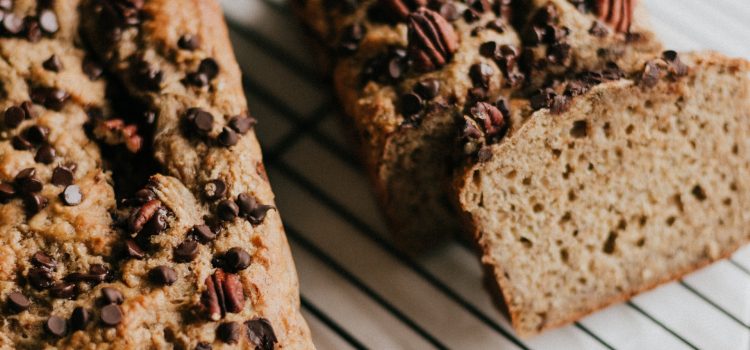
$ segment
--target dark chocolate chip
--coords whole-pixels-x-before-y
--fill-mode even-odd
[[[268,320],[264,318],[256,318],[245,322],[248,338],[255,346],[257,350],[274,350],[274,344],[277,343],[277,339],[273,330],[272,326]]]
[[[128,219],[128,229],[132,232],[137,232],[141,231],[146,223],[151,220],[161,206],[161,202],[157,199],[152,199],[142,205],[138,208],[132,211]]]
[[[471,66],[469,71],[469,75],[475,87],[481,87],[488,88],[491,78],[494,73],[494,69],[489,65],[485,63],[479,63]]]
[[[10,292],[7,297],[7,304],[10,309],[15,312],[21,312],[26,310],[30,307],[30,302],[28,298],[22,294],[18,292]]]
[[[401,97],[400,104],[401,108],[401,112],[406,116],[411,116],[418,113],[422,110],[422,98],[415,93],[407,93]]]
[[[31,95],[34,102],[41,104],[50,109],[58,111],[62,109],[65,102],[71,97],[68,93],[62,90],[54,88],[37,88],[33,89]]]
[[[417,83],[414,87],[414,92],[421,96],[425,100],[431,100],[437,96],[439,92],[440,86],[440,82],[436,79],[427,79]]]
[[[49,129],[46,127],[38,125],[34,125],[26,129],[24,133],[24,137],[30,142],[35,145],[39,145],[47,141],[47,138],[49,134]]]
[[[239,115],[231,118],[228,123],[229,127],[238,133],[243,135],[247,133],[258,121],[254,118],[243,115]]]
[[[198,87],[203,87],[208,85],[209,81],[209,79],[207,75],[203,73],[197,72],[193,73],[189,73],[186,77],[187,82],[191,85]]]
[[[184,34],[186,35],[181,36],[178,41],[178,46],[182,49],[192,51],[196,49],[200,46],[200,40],[198,36],[193,35],[189,34]]]
[[[109,269],[105,266],[101,264],[92,264],[89,268],[89,272],[85,279],[87,282],[98,283],[104,282],[108,278],[109,274]]]
[[[506,29],[505,25],[502,19],[496,19],[487,23],[486,26],[487,28],[495,31],[499,33],[504,33]]]
[[[122,312],[120,308],[117,304],[111,304],[104,306],[101,310],[100,316],[102,323],[108,326],[115,326],[119,324],[122,320]]]
[[[201,242],[206,243],[215,239],[216,235],[209,226],[205,225],[196,225],[191,229],[190,234],[194,237]]]
[[[125,240],[125,253],[126,257],[136,259],[142,259],[145,255],[144,251],[141,248],[133,239],[129,239]]]
[[[5,31],[13,35],[19,34],[24,28],[24,23],[23,19],[19,17],[12,13],[9,13],[4,16],[3,21],[3,27]]]
[[[82,70],[87,76],[90,80],[94,81],[99,79],[102,75],[104,71],[102,67],[97,60],[90,56],[86,56],[82,63]]]
[[[41,191],[43,187],[42,183],[36,176],[36,172],[35,168],[27,168],[20,171],[15,177],[14,181],[20,191],[24,193],[36,193]]]
[[[67,332],[67,324],[66,320],[58,316],[52,316],[48,318],[45,324],[45,328],[47,332],[48,332],[54,336],[59,337],[63,337]]]
[[[42,36],[42,31],[38,19],[31,17],[26,17],[24,21],[25,23],[25,36],[28,41],[34,43],[38,42]]]
[[[219,73],[219,66],[217,62],[212,58],[204,58],[200,63],[198,68],[198,72],[206,75],[209,80],[213,80]]]
[[[47,70],[55,72],[59,72],[63,67],[62,68],[62,63],[59,59],[58,56],[53,54],[53,55],[43,62],[42,66]]]
[[[53,10],[46,9],[42,9],[39,15],[39,24],[42,30],[48,34],[52,34],[56,33],[59,29],[59,25],[57,17]]]
[[[18,135],[13,137],[11,141],[12,145],[15,150],[29,150],[33,148],[33,144],[20,135]]]
[[[365,32],[366,30],[364,26],[360,24],[354,24],[345,28],[339,42],[338,48],[340,52],[344,54],[348,54],[356,52],[359,46],[359,42],[364,38]]]
[[[177,262],[190,262],[194,260],[198,256],[199,252],[199,246],[197,242],[193,240],[186,240],[180,244],[175,248],[173,252],[174,260]]]
[[[60,196],[64,203],[69,206],[75,206],[81,203],[82,199],[82,194],[79,185],[69,185],[63,191]]]
[[[161,88],[161,84],[163,80],[164,76],[163,72],[159,69],[151,66],[147,63],[143,62],[141,67],[137,70],[135,74],[136,82],[139,86],[150,91],[159,91]]]
[[[26,119],[30,119],[36,116],[33,110],[33,105],[31,101],[23,101],[25,102],[21,103],[20,107],[24,110]]]
[[[46,143],[38,149],[34,159],[37,162],[45,164],[50,164],[54,161],[56,154],[56,150]]]
[[[475,22],[480,18],[480,14],[475,10],[470,8],[467,8],[463,13],[463,17],[466,22],[470,24]]]
[[[106,304],[122,304],[124,301],[124,297],[122,293],[118,290],[114,288],[110,287],[104,287],[101,291],[102,297],[102,301]]]
[[[250,195],[246,193],[243,193],[239,195],[238,194],[237,203],[240,210],[240,215],[244,217],[254,225],[258,225],[262,223],[268,211],[274,208],[273,206],[265,205],[261,205],[257,202],[255,198]]]
[[[229,147],[236,145],[239,140],[239,136],[235,131],[228,127],[224,127],[221,132],[218,136],[218,141],[222,146]]]
[[[167,213],[166,208],[160,207],[148,221],[144,225],[139,234],[139,236],[145,237],[161,233],[167,228]]]
[[[481,44],[479,50],[480,54],[484,57],[489,58],[494,58],[496,55],[498,47],[496,42],[492,41],[488,41]]]
[[[16,192],[13,186],[9,184],[5,183],[0,183],[0,202],[6,202],[10,200],[15,196]]]
[[[242,332],[242,325],[237,322],[225,322],[220,324],[217,328],[216,333],[218,338],[225,343],[230,344],[235,344],[239,342]]]
[[[56,298],[63,299],[74,299],[77,293],[76,285],[72,283],[61,282],[56,284],[50,288],[50,295]]]
[[[195,350],[212,350],[213,348],[211,344],[204,342],[199,342],[194,349]]]
[[[57,262],[51,257],[47,254],[41,251],[38,251],[32,256],[31,261],[32,264],[37,267],[45,268],[50,270],[54,270],[57,266]]]
[[[171,285],[177,281],[177,274],[175,270],[167,266],[162,265],[155,268],[149,271],[149,278],[153,283],[164,286],[164,285],[168,286]]]
[[[243,270],[250,266],[252,260],[250,254],[243,249],[239,247],[234,247],[225,252],[223,256],[223,263],[224,267],[231,272],[238,272]]]
[[[24,204],[25,208],[30,215],[34,215],[44,209],[48,204],[48,200],[44,197],[38,194],[31,194],[24,197]]]
[[[73,182],[73,172],[69,168],[61,166],[57,166],[53,171],[51,181],[53,185],[60,186],[70,186]]]
[[[211,131],[213,127],[214,119],[212,114],[204,110],[197,108],[190,108],[187,113],[186,116],[191,123],[194,131],[201,133],[207,133]]]
[[[210,200],[214,200],[218,199],[223,198],[226,192],[226,184],[220,179],[216,179],[210,181],[204,185],[203,192],[205,197]]]
[[[229,221],[233,220],[237,217],[239,213],[239,209],[237,205],[233,200],[225,199],[218,204],[217,209],[217,214],[219,218],[225,221]]]
[[[82,307],[76,307],[73,311],[70,318],[70,325],[73,330],[83,330],[89,322],[91,317],[89,311]]]
[[[5,110],[4,115],[4,122],[6,127],[10,128],[14,128],[20,125],[23,120],[27,118],[25,111],[20,107],[12,106]]]
[[[28,273],[28,278],[31,285],[35,288],[41,290],[51,288],[54,284],[54,277],[51,272],[47,269],[43,268],[31,268]]]

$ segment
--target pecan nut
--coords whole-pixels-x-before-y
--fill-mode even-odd
[[[127,124],[121,119],[111,119],[105,121],[99,122],[94,129],[94,134],[96,138],[109,145],[115,145],[124,144],[129,151],[136,154],[141,148],[143,141],[142,137],[138,133],[138,127],[134,124]]]
[[[410,57],[415,65],[415,68],[421,71],[431,71],[440,68],[450,61],[454,53],[458,48],[458,37],[455,32],[453,26],[444,18],[439,14],[431,10],[425,8],[421,8],[409,16],[408,23],[408,52]]]
[[[596,13],[599,19],[600,20],[608,24],[618,32],[625,33],[629,32],[632,23],[633,13],[637,0],[597,0],[596,5]]]
[[[238,275],[224,272],[223,270],[217,269],[214,274],[206,278],[205,283],[206,289],[202,292],[200,300],[201,308],[208,318],[214,321],[217,321],[222,318],[228,313],[238,313],[243,309],[245,301],[244,291]]]
[[[135,209],[131,214],[128,221],[128,225],[130,230],[135,233],[140,231],[144,226],[154,215],[161,206],[163,204],[157,199],[152,199],[139,208]]]

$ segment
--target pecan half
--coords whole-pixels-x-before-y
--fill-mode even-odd
[[[201,308],[210,320],[216,321],[222,318],[228,313],[238,313],[243,309],[245,301],[244,291],[238,275],[234,274],[226,273],[221,269],[217,269],[214,274],[206,278],[205,283],[206,289],[202,292],[200,300]]]
[[[440,68],[450,61],[454,53],[458,47],[458,37],[455,32],[453,26],[444,18],[439,14],[431,10],[425,8],[421,8],[409,16],[408,23],[408,52],[410,57],[415,65],[415,68],[421,71],[431,71]]]
[[[126,125],[122,119],[111,119],[98,123],[94,129],[94,134],[96,138],[109,145],[115,145],[124,144],[129,151],[136,154],[141,148],[143,141],[142,137],[138,133],[138,129],[136,125],[132,124]]]
[[[629,32],[633,17],[633,13],[637,0],[597,0],[596,5],[596,13],[599,19],[600,20],[608,24],[618,32],[625,33]]]
[[[131,214],[128,221],[129,229],[133,232],[139,232],[157,211],[161,206],[162,202],[157,199],[154,199],[149,201],[139,208],[135,209]]]

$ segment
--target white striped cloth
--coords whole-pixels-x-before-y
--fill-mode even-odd
[[[750,349],[750,248],[742,250],[727,261],[719,262],[683,279],[588,316],[577,323],[524,341],[517,338],[482,286],[482,273],[476,256],[458,242],[417,260],[400,255],[390,245],[387,232],[363,173],[338,124],[336,106],[325,77],[317,76],[314,64],[295,18],[282,0],[224,0],[224,6],[253,114],[260,120],[258,132],[265,151],[270,176],[288,232],[301,283],[303,309],[319,349],[371,348],[376,349],[610,349]],[[646,0],[657,31],[671,49],[713,49],[732,55],[750,58],[750,0]]]

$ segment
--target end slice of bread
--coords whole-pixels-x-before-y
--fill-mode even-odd
[[[683,275],[730,254],[750,239],[750,94],[750,76],[747,62],[712,54],[691,54],[682,58],[691,67],[689,75],[677,80],[664,79],[650,89],[628,79],[598,85],[585,95],[573,99],[570,110],[556,116],[544,108],[530,116],[518,130],[492,149],[492,160],[467,167],[456,179],[458,204],[479,239],[485,263],[500,289],[517,333],[526,336],[573,321],[589,313]]]

